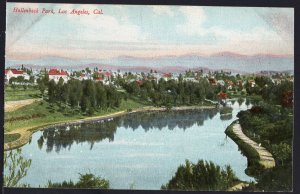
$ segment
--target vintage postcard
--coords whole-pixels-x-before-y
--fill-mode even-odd
[[[6,3],[5,83],[4,148],[4,187],[104,189],[227,191],[293,191],[292,167],[294,103],[294,8],[197,6],[77,4],[20,3]]]

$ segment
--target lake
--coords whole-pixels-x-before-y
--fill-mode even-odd
[[[174,176],[177,169],[187,159],[195,163],[200,159],[211,161],[220,166],[230,165],[241,180],[248,181],[254,179],[244,174],[247,167],[247,158],[241,154],[237,146],[224,132],[227,126],[235,119],[238,112],[250,108],[251,104],[247,106],[245,102],[233,102],[232,106],[233,112],[232,116],[221,117],[217,109],[200,110],[140,113],[134,113],[102,121],[46,129],[33,134],[31,141],[22,147],[22,153],[25,158],[33,160],[27,175],[21,182],[29,184],[33,187],[45,187],[48,181],[59,182],[66,180],[78,181],[80,173],[92,173],[109,180],[111,189],[160,189],[161,185],[166,183]]]

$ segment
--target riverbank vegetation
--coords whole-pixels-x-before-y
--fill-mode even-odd
[[[264,147],[271,152],[275,159],[276,164],[275,168],[262,171],[258,169],[253,169],[248,173],[253,175],[256,179],[258,183],[256,184],[251,184],[249,190],[259,190],[282,191],[287,191],[292,190],[292,150],[293,128],[293,109],[286,107],[273,105],[269,103],[261,103],[257,106],[253,106],[250,110],[242,111],[237,115],[244,132],[246,135]]]
[[[63,121],[68,122],[68,121],[81,119],[93,116],[99,116],[120,111],[128,111],[148,105],[170,108],[173,106],[186,105],[210,105],[212,104],[204,101],[206,97],[214,98],[214,92],[209,83],[204,81],[197,83],[181,81],[175,84],[174,80],[165,81],[162,79],[157,83],[153,81],[146,81],[140,85],[136,82],[129,83],[120,81],[115,84],[105,85],[101,82],[95,82],[91,80],[80,80],[72,79],[66,82],[61,78],[57,83],[53,80],[49,80],[49,76],[45,75],[37,80],[37,87],[40,92],[40,96],[43,100],[21,108],[15,111],[7,112],[4,119],[5,123],[5,133],[18,129],[32,129]],[[15,140],[5,134],[5,141],[10,142]],[[118,85],[123,85],[125,90],[118,89]]]
[[[210,161],[210,162],[205,161],[201,160],[194,164],[187,159],[185,165],[179,166],[175,175],[166,185],[162,185],[161,189],[166,190],[194,190],[217,191],[223,191],[227,190],[237,184],[241,182],[237,177],[230,166],[226,166],[224,169]]]
[[[69,121],[81,119],[90,117],[85,113],[80,111],[80,109],[73,109],[69,107],[62,108],[61,106],[55,103],[50,103],[47,101],[43,101],[39,102],[35,102],[32,104],[21,108],[15,111],[5,113],[4,124],[5,133],[12,131],[17,129],[28,128],[35,128],[40,126],[44,126],[48,124],[60,122],[65,121]],[[100,116],[120,111],[125,111],[133,107],[133,109],[143,107],[143,105],[136,102],[130,99],[126,100],[122,100],[119,107],[115,108],[108,108],[104,110],[96,110],[93,115],[96,116]],[[5,134],[5,140],[6,138],[10,138]],[[38,115],[40,116],[33,116]]]
[[[250,109],[245,111],[241,111],[237,116],[245,134],[256,142],[267,149],[274,157],[276,164],[275,168],[262,170],[258,168],[249,168],[247,173],[255,177],[257,183],[252,183],[249,187],[243,190],[252,191],[291,191],[293,187],[292,184],[292,165],[293,131],[293,107],[294,103],[293,92],[293,82],[286,80],[272,81],[270,77],[264,76],[256,76],[254,80],[256,84],[253,88],[246,84],[247,98],[255,97],[256,105]],[[258,98],[262,98],[259,102]]]

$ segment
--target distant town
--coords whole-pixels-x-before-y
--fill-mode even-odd
[[[201,69],[197,70],[187,70],[183,73],[162,73],[152,69],[148,72],[137,72],[116,70],[116,71],[104,69],[100,67],[94,67],[93,69],[87,68],[81,70],[59,69],[38,69],[28,68],[24,65],[20,65],[19,68],[9,68],[5,69],[5,84],[28,85],[37,85],[37,80],[45,75],[49,75],[49,80],[54,80],[57,84],[61,78],[65,83],[71,79],[82,80],[92,80],[96,82],[101,82],[105,85],[114,85],[119,87],[115,80],[122,78],[129,83],[135,82],[139,85],[142,85],[144,81],[155,81],[157,84],[161,79],[167,81],[171,80],[178,81],[180,78],[182,81],[197,82],[200,80],[205,80],[213,86],[220,86],[229,90],[235,91],[237,88],[245,90],[245,85],[247,84],[254,88],[256,84],[254,77],[258,75],[261,76],[269,77],[273,84],[280,84],[282,81],[287,80],[294,83],[294,75],[289,73],[272,71],[262,71],[258,74],[249,74],[245,75],[228,71],[212,71],[206,72]]]

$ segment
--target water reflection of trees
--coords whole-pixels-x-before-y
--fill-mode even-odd
[[[123,126],[126,128],[131,128],[134,130],[141,126],[146,132],[152,129],[156,128],[160,130],[166,127],[170,130],[172,130],[177,127],[184,130],[196,124],[199,126],[203,125],[205,120],[214,118],[213,117],[217,114],[218,110],[212,109],[214,110],[203,110],[175,111],[156,113],[158,112],[153,112],[141,114],[130,114],[123,118]]]
[[[226,114],[224,115],[220,115],[220,119],[223,121],[230,120],[234,117],[233,116],[232,114]]]
[[[137,113],[134,113],[120,117],[115,118],[111,121],[101,121],[57,127],[44,130],[42,135],[37,142],[40,149],[46,146],[46,151],[49,152],[53,151],[60,152],[61,148],[70,149],[73,143],[79,143],[88,142],[90,145],[90,149],[92,149],[94,144],[103,140],[106,139],[113,142],[117,128],[122,126],[134,130],[141,126],[146,132],[153,129],[157,129],[161,130],[167,127],[170,131],[177,127],[184,130],[194,125],[202,126],[205,120],[212,119],[219,111],[214,109],[212,110],[174,111],[164,112]]]
[[[79,144],[78,143],[86,142],[90,143],[90,149],[94,148],[93,147],[94,143],[99,142],[105,139],[112,141],[114,140],[114,134],[120,122],[118,117],[114,121],[110,122],[104,122],[86,123],[75,125],[70,125],[66,126],[47,129],[43,131],[43,135],[39,138],[38,143],[39,148],[41,149],[45,141],[46,151],[51,152],[54,147],[56,152],[59,152],[61,148],[66,148],[70,149],[73,143]]]

